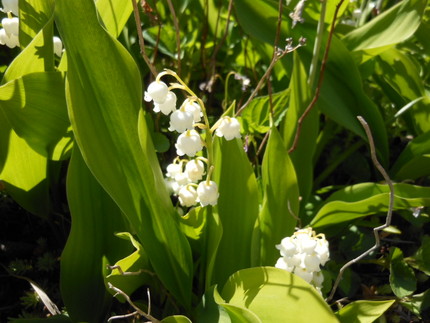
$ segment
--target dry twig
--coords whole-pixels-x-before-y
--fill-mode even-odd
[[[367,256],[372,252],[380,247],[380,239],[379,232],[387,227],[391,224],[393,207],[394,207],[394,201],[395,195],[393,182],[392,181],[385,170],[379,162],[376,155],[376,151],[374,142],[372,134],[369,126],[362,116],[356,116],[362,125],[366,133],[369,143],[371,158],[374,165],[381,174],[388,185],[390,190],[389,199],[389,204],[385,223],[384,224],[373,229],[375,238],[375,245],[369,249],[359,256],[346,263],[340,270],[331,292],[329,296],[326,300],[328,302],[332,299],[339,284],[345,270],[351,265],[356,263],[361,260]]]

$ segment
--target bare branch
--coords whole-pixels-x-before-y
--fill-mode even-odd
[[[175,11],[173,4],[171,0],[167,0],[170,12],[171,12],[175,29],[176,40],[177,52],[177,61],[178,65],[177,68],[177,72],[180,76],[181,74],[181,51],[180,32],[178,20]]]
[[[344,0],[340,0],[336,7],[329,34],[323,58],[321,65],[319,78],[316,90],[313,99],[298,120],[297,125],[295,136],[293,143],[291,147],[288,151],[288,153],[292,153],[296,149],[300,135],[303,122],[306,117],[310,112],[315,105],[319,97],[324,77],[329,50],[331,45],[331,41],[334,33],[335,25],[338,13],[341,6]]]
[[[135,309],[134,315],[138,314],[144,317],[154,323],[162,323],[159,320],[151,316],[150,313],[146,313],[143,311],[133,303],[128,295],[120,289],[114,286],[109,282],[107,284],[109,289],[111,289],[116,292],[115,296],[119,294],[123,296],[130,305],[131,306]],[[150,305],[148,305],[148,309],[150,309]]]
[[[340,270],[331,292],[329,296],[326,300],[328,302],[332,299],[339,284],[343,275],[344,271],[351,265],[356,263],[361,260],[367,256],[372,252],[380,247],[380,239],[379,232],[384,229],[388,227],[391,223],[395,197],[394,186],[392,181],[385,170],[379,162],[376,155],[376,151],[374,142],[372,134],[369,126],[362,116],[356,116],[362,125],[366,133],[369,143],[371,158],[374,165],[384,178],[385,181],[388,185],[390,190],[389,199],[389,204],[385,223],[384,224],[373,229],[374,233],[375,241],[375,245],[369,249],[359,256],[346,263]]]
[[[136,0],[132,0],[134,14],[139,42],[139,43],[141,54],[147,65],[150,70],[154,76],[154,78],[158,74],[155,67],[150,61],[146,53],[142,29],[140,16],[139,9],[137,5]]]

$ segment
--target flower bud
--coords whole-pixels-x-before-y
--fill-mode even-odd
[[[19,19],[16,17],[12,17],[14,18],[3,18],[2,21],[2,25],[6,33],[9,37],[12,35],[18,36],[19,32]]]
[[[170,91],[169,91],[166,96],[166,100],[162,103],[161,104],[155,103],[154,106],[153,111],[155,112],[159,112],[161,111],[164,115],[168,115],[172,112],[176,110],[176,106],[177,98],[174,92]]]
[[[7,13],[7,12],[11,12],[16,16],[20,15],[19,14],[19,11],[18,0],[2,0],[3,7],[3,11]]]
[[[192,182],[196,182],[202,179],[202,177],[204,174],[205,169],[204,168],[204,164],[202,161],[194,159],[188,162],[185,167],[185,170],[190,181]]]
[[[193,128],[193,125],[194,117],[192,113],[187,111],[183,111],[180,109],[173,112],[170,117],[170,124],[169,131],[176,131],[180,133],[186,132],[185,131]]]
[[[17,46],[19,46],[19,41],[18,36],[13,34],[7,35],[6,31],[4,29],[0,29],[0,44],[8,46],[9,48],[13,48]]]
[[[181,205],[186,207],[190,207],[196,204],[197,197],[197,193],[194,187],[188,185],[183,187],[179,190],[178,198]]]
[[[192,157],[203,148],[202,140],[201,140],[200,136],[197,131],[193,130],[188,130],[180,135],[177,140],[177,142],[175,145],[177,152],[178,156],[182,156],[186,154],[191,157]]]
[[[188,99],[186,99],[182,105],[181,108],[183,110],[189,112],[193,114],[193,121],[196,122],[200,122],[203,115],[200,105],[197,103]]]
[[[150,102],[151,100],[155,102],[154,103],[158,104],[162,104],[166,100],[168,92],[169,92],[168,87],[164,82],[160,81],[154,81],[149,85],[147,90],[145,93],[144,97],[145,101]]]
[[[61,57],[63,49],[63,45],[61,39],[59,37],[55,36],[53,38],[54,53],[59,57]]]
[[[219,125],[216,130],[215,134],[220,137],[225,137],[226,140],[231,140],[235,138],[240,138],[240,125],[239,121],[235,118],[233,118],[225,116],[226,117],[223,117]]]
[[[197,190],[198,198],[201,205],[202,206],[211,205],[213,206],[217,204],[217,201],[219,196],[217,184],[211,180],[208,184],[206,181],[202,181],[204,182],[199,183]]]

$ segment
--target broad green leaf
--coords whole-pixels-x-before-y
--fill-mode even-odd
[[[48,23],[54,12],[54,8],[55,0],[19,0],[19,16],[20,22],[19,29],[19,37],[20,45],[22,48],[26,47],[45,25],[47,23]],[[45,33],[44,36],[48,37],[50,33]]]
[[[409,130],[420,134],[430,130],[430,115],[428,111],[428,107],[430,100],[426,95],[423,78],[420,73],[419,66],[407,55],[398,49],[392,48],[385,51],[378,56],[375,72],[404,100],[397,108],[400,109],[409,102],[416,101],[406,114],[406,121],[412,120],[415,130]],[[418,98],[423,98],[423,100],[415,101]]]
[[[338,322],[336,317],[316,289],[307,283],[299,277],[284,270],[272,267],[256,267],[238,271],[229,278],[222,291],[221,295],[228,304],[248,309],[257,315],[262,322]]]
[[[425,273],[430,276],[430,236],[426,235],[424,235],[422,239],[422,244],[420,247],[412,257],[405,258],[405,261],[411,266]]]
[[[261,97],[258,97],[252,100],[246,108],[241,115],[242,121],[246,124],[245,128],[247,133],[256,133],[254,132],[262,133],[266,133],[270,128],[269,121],[270,109],[270,101],[269,96],[265,96]],[[281,116],[285,111],[287,107],[290,90],[288,89],[281,92],[276,93],[272,95],[273,115],[274,120],[279,120]]]
[[[0,108],[5,112],[12,127],[17,134],[22,138],[38,153],[45,156],[52,156],[55,147],[62,137],[66,135],[67,130],[70,123],[68,119],[64,91],[64,75],[57,72],[45,72],[28,74],[7,83],[0,87]]]
[[[220,304],[226,311],[230,317],[232,323],[260,323],[262,322],[259,318],[258,316],[248,309],[242,307],[229,304]]]
[[[370,301],[358,300],[360,301],[355,301],[347,305],[338,311],[336,314],[339,319],[341,323],[372,323],[381,316],[384,312],[388,310],[395,301],[396,300],[382,301]]]
[[[76,1],[58,0],[56,4],[56,22],[67,51],[68,68],[66,88],[66,98],[75,136],[85,161],[93,174],[126,215],[144,248],[156,273],[165,286],[180,303],[186,307],[191,304],[192,262],[189,244],[179,228],[177,215],[170,200],[163,178],[147,128],[144,122],[139,122],[139,110],[142,100],[142,87],[137,67],[133,59],[121,44],[109,35],[99,24],[94,5],[91,1]],[[95,56],[93,48],[98,48]]]
[[[390,172],[396,180],[417,179],[417,178],[430,175],[430,131],[428,131],[410,141],[395,162]]]
[[[363,90],[362,80],[357,67],[350,53],[338,38],[333,37],[328,60],[320,97],[317,103],[323,113],[347,129],[367,140],[365,133],[363,128],[357,119],[358,115],[362,116],[368,123],[372,133],[377,151],[379,154],[381,162],[385,166],[388,162],[388,148],[386,128],[383,118],[377,107]]]
[[[112,272],[106,277],[106,281],[118,288],[128,295],[130,295],[137,289],[145,284],[149,286],[151,282],[155,281],[154,276],[150,274],[151,269],[147,256],[139,242],[135,240],[131,234],[127,232],[117,233],[116,236],[123,239],[130,241],[133,246],[136,250],[128,256],[118,261],[114,264],[117,268],[112,270]],[[121,300],[123,300],[123,296],[116,296]],[[134,273],[124,275],[123,273]],[[140,270],[144,271],[139,274]],[[111,293],[116,294],[112,290]]]
[[[258,215],[258,199],[257,182],[252,168],[246,154],[243,149],[241,140],[235,139],[228,141],[223,138],[216,137],[214,141],[214,165],[213,180],[218,184],[219,190],[219,197],[216,211],[217,209],[223,230],[222,237],[219,246],[213,270],[213,281],[209,284],[225,282],[230,275],[236,271],[243,268],[248,268],[251,264],[251,240],[254,225]]]
[[[427,0],[405,0],[397,4],[388,10],[384,12],[363,26],[354,30],[345,36],[343,40],[347,46],[352,51],[363,51],[368,55],[376,55],[383,51],[388,47],[401,42],[409,38],[418,28],[427,3]]]
[[[305,203],[312,189],[313,175],[313,155],[315,151],[316,141],[318,134],[319,121],[318,116],[318,110],[315,106],[303,121],[296,148],[290,155],[292,161],[296,172],[300,195]],[[311,100],[310,88],[307,84],[307,73],[300,57],[295,51],[294,56],[294,67],[289,89],[291,90],[289,104],[285,120],[282,124],[280,132],[288,150],[292,147],[296,134],[298,121],[306,109]]]
[[[399,303],[415,314],[419,317],[426,311],[430,308],[430,289],[428,289],[424,292],[419,294],[412,295],[411,297],[402,299]]]
[[[68,313],[74,322],[80,321],[95,322],[103,320],[109,308],[111,296],[107,293],[103,278],[107,273],[106,265],[112,264],[130,250],[129,244],[115,237],[114,232],[126,230],[126,225],[120,210],[92,175],[82,158],[79,150],[75,146],[69,166],[67,178],[67,196],[72,219],[71,231],[61,257],[61,287],[62,297],[67,308]]]
[[[296,174],[292,163],[278,131],[274,126],[271,131],[263,159],[262,168],[262,183],[264,195],[258,223],[259,223],[258,231],[257,235],[260,235],[260,250],[255,252],[260,252],[261,258],[259,262],[260,265],[274,265],[279,257],[279,252],[274,246],[279,243],[284,237],[289,236],[293,233],[295,228],[297,215],[299,214],[299,195]]]
[[[224,299],[220,296],[216,285],[207,288],[197,309],[195,314],[196,318],[196,322],[213,322],[232,323],[231,319],[226,310],[221,304],[225,304]]]
[[[163,319],[161,322],[166,323],[192,323],[192,321],[188,318],[186,316],[180,315],[173,315],[175,316],[170,316]]]
[[[389,200],[389,190],[388,185],[383,185],[372,183],[362,183],[353,186],[349,186],[334,193],[329,197],[311,222],[312,228],[319,228],[327,226],[340,224],[364,217],[371,214],[387,212]],[[430,206],[430,188],[399,183],[394,185],[395,195],[394,210],[401,209],[407,209],[420,206]]]
[[[0,139],[3,147],[0,151],[0,159],[3,163],[0,163],[0,180],[3,181],[6,191],[15,201],[25,209],[32,213],[43,217],[47,217],[49,210],[49,197],[47,177],[47,158],[37,153],[22,139],[12,129],[2,110],[0,110],[1,137]]]
[[[105,27],[113,37],[117,38],[121,33],[133,10],[132,1],[126,0],[96,0],[96,5],[98,12]]]
[[[417,281],[413,269],[408,266],[403,257],[403,252],[398,248],[392,248],[390,251],[391,258],[390,259],[390,285],[395,295],[400,298],[413,294],[417,287]]]
[[[27,74],[39,72],[50,72],[54,71],[54,62],[53,39],[53,14],[50,18],[29,44],[25,48],[12,62],[8,67],[3,77],[1,84],[3,84]]]

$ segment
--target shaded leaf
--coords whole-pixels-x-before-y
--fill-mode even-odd
[[[336,314],[339,319],[342,323],[372,323],[391,307],[395,300],[383,301],[368,301],[361,300],[350,303],[338,311]]]
[[[258,316],[262,322],[283,322],[295,320],[293,322],[338,322],[334,314],[316,289],[297,276],[286,271],[272,267],[256,267],[239,271],[230,277],[223,289],[221,295],[225,300],[227,304],[243,307],[250,310]]]
[[[390,252],[391,257],[390,262],[390,285],[395,295],[400,298],[410,295],[416,290],[417,286],[417,281],[415,277],[414,271],[410,268],[404,260],[402,251],[398,248],[393,248]]]

